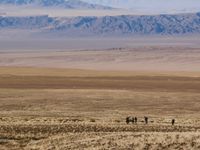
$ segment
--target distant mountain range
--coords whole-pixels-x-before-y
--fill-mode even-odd
[[[136,0],[137,1],[133,0],[82,0],[89,3],[98,4],[109,6],[113,7],[124,8],[130,8],[134,6],[133,4],[137,5],[138,1],[140,3],[141,0],[140,1]]]
[[[34,6],[51,7],[57,7],[69,9],[113,9],[110,7],[97,4],[92,4],[85,2],[84,2],[80,0],[49,0],[0,0],[0,5],[23,5]]]
[[[170,7],[168,6],[175,8],[180,8],[184,9],[188,7],[196,7],[194,6],[200,7],[200,6],[198,6],[200,3],[200,1],[198,0],[82,0],[89,3],[91,3],[105,5],[113,7],[126,8],[130,8],[143,7],[150,8],[159,6],[162,7]]]
[[[156,34],[160,35],[195,34],[200,34],[200,13],[194,13],[192,14],[188,14],[166,15],[160,15],[150,16],[146,15],[140,16],[116,16],[94,17],[76,17],[72,18],[54,17],[43,16],[19,17],[0,17],[0,30],[9,29],[25,29],[30,30],[39,29],[43,33],[55,34],[67,36],[72,35],[76,36],[82,35],[86,36],[87,35],[97,35],[95,36],[103,35],[107,36],[122,35],[152,35]]]
[[[200,10],[200,0],[82,0],[89,3],[104,5],[117,8],[123,8],[132,10],[140,12],[152,13],[156,14],[163,13],[174,13],[191,12],[195,12]]]

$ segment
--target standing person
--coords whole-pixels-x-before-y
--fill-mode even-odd
[[[172,123],[171,121],[172,125],[172,127],[175,123],[175,119],[172,119]]]
[[[135,124],[137,124],[137,117],[135,117],[135,118],[134,121],[135,119]]]
[[[128,125],[130,121],[130,117],[126,117],[126,122]]]
[[[148,117],[144,117],[145,121],[145,124],[148,124]]]

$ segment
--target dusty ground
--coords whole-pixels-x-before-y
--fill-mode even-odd
[[[141,72],[119,71],[97,71],[87,70],[65,69],[31,68],[0,67],[0,149],[101,149],[200,149],[200,120],[199,116],[200,106],[200,73],[196,72]],[[137,125],[126,125],[125,118],[130,115],[139,117]],[[143,116],[148,116],[150,120],[148,125],[144,124]],[[176,125],[171,127],[171,118],[176,118]]]
[[[27,52],[2,52],[0,56],[0,66],[36,67],[71,68],[83,69],[100,70],[110,70],[133,71],[179,71],[177,72],[184,71],[190,72],[194,71],[198,72],[200,64],[200,48],[196,48],[176,46],[169,47],[167,46],[155,46],[150,47],[126,48],[118,49],[96,50],[84,50],[62,51],[41,51],[35,52],[31,51]]]

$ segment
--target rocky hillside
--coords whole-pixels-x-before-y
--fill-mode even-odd
[[[43,32],[51,33],[55,33],[67,35],[71,34],[76,35],[136,35],[134,34],[140,35],[159,34],[163,35],[186,34],[193,34],[200,33],[200,13],[193,14],[189,14],[169,15],[144,16],[121,16],[89,17],[85,17],[63,18],[56,18],[45,16],[20,17],[0,17],[0,30],[7,29],[39,29]]]

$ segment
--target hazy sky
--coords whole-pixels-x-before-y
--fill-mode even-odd
[[[194,11],[199,10],[200,12],[200,0],[85,0],[83,1],[90,2],[105,5],[109,5],[109,6],[126,8],[139,9],[152,9],[152,11],[156,9],[159,10],[163,11],[178,10],[196,10]]]

